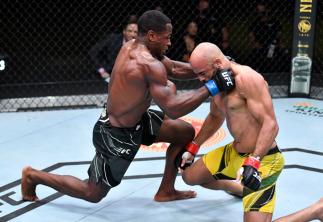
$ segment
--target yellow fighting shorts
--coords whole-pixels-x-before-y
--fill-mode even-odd
[[[255,211],[270,213],[273,213],[275,204],[275,199],[276,195],[275,188],[276,182],[284,166],[284,158],[278,147],[274,147],[268,152],[261,161],[261,165],[258,170],[262,178],[261,186],[258,191],[253,191],[245,187],[243,193],[243,202],[244,212]],[[203,161],[205,165],[216,180],[226,179],[227,180],[235,180],[238,171],[242,165],[244,160],[249,155],[245,153],[239,153],[233,148],[232,142],[209,152],[203,156]]]

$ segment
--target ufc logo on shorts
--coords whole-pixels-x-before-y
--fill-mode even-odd
[[[228,72],[222,72],[222,75],[223,77],[226,81],[227,86],[233,86],[233,84],[232,80],[229,75]]]
[[[261,178],[257,172],[254,172],[253,176],[259,181],[261,182],[262,179]]]
[[[132,149],[123,149],[119,152],[122,154],[126,154],[129,155],[131,150]]]

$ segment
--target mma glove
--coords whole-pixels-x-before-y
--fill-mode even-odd
[[[176,167],[178,168],[178,167],[184,170],[191,165],[194,161],[194,159],[200,147],[198,144],[193,141],[186,145],[186,147],[176,156],[175,163]],[[185,162],[183,166],[182,165],[183,162]]]
[[[212,97],[213,96],[214,96],[221,92],[229,93],[229,92],[235,88],[235,83],[234,78],[232,74],[232,71],[228,69],[223,69],[225,70],[220,70],[213,74],[213,78],[209,80],[205,83],[205,85]]]
[[[258,170],[260,166],[260,158],[258,157],[250,156],[246,158],[241,168],[240,169],[240,174],[242,175],[242,179],[241,181],[244,186],[247,187],[252,190],[256,191],[259,189],[262,180],[260,174]]]

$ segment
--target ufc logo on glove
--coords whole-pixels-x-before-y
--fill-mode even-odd
[[[224,80],[225,78],[227,86],[233,86],[234,85],[232,79],[230,77],[229,73],[226,71],[221,73]]]

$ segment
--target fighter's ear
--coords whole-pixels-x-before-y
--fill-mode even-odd
[[[223,64],[222,65],[222,60],[218,58],[214,58],[213,61],[213,66],[218,69],[222,69],[221,68]]]
[[[152,42],[156,41],[157,35],[155,34],[157,33],[151,30],[150,29],[147,33],[147,37],[148,41]]]

